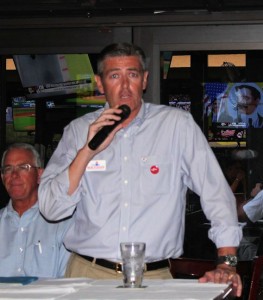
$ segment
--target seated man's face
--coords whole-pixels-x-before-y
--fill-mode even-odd
[[[237,102],[238,112],[240,113],[249,115],[253,113],[257,107],[259,101],[258,97],[256,100],[252,95],[250,90],[246,88],[241,88],[236,92],[237,98]]]
[[[37,197],[36,197],[40,175],[40,170],[35,168],[31,168],[29,172],[23,171],[18,170],[20,169],[14,169],[12,173],[8,174],[3,174],[2,179],[5,187],[10,197],[14,201],[28,200],[33,199],[36,201]],[[15,166],[23,164],[29,164],[35,166],[33,155],[31,152],[25,149],[12,149],[7,153],[4,164],[5,165]]]
[[[262,183],[256,183],[256,184],[252,190],[250,195],[251,197],[255,197],[262,189]]]

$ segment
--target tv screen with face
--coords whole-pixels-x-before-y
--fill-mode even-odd
[[[263,128],[263,96],[262,91],[263,83],[259,82],[250,82],[246,83],[242,82],[231,83],[213,82],[203,83],[204,93],[203,101],[204,107],[204,111],[205,131],[209,142],[241,142],[245,143],[247,138],[247,128]]]
[[[214,121],[220,122],[237,124],[239,128],[242,125],[245,129],[251,126],[255,128],[263,128],[263,96],[262,91],[263,83],[251,83],[253,82],[245,83],[212,83],[204,83],[204,98],[205,116],[212,112]]]

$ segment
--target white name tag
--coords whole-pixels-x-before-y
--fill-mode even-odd
[[[94,160],[90,161],[86,168],[86,171],[105,171],[106,169],[106,161],[104,160]]]

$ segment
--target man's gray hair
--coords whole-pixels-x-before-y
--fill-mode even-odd
[[[144,52],[141,48],[136,45],[131,44],[127,43],[115,43],[107,46],[103,49],[99,55],[97,62],[97,73],[100,77],[101,76],[103,75],[103,65],[106,58],[111,57],[137,56],[139,58],[143,72],[146,71],[146,57]]]
[[[40,156],[38,152],[35,148],[35,147],[30,144],[24,143],[14,143],[10,145],[9,145],[7,149],[4,152],[2,156],[1,165],[2,168],[4,165],[5,159],[8,152],[13,149],[24,149],[30,151],[33,155],[35,162],[35,166],[37,167],[41,167],[41,161]]]

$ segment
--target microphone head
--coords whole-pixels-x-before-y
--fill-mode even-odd
[[[107,137],[113,129],[126,119],[127,119],[131,112],[131,110],[129,106],[124,104],[124,105],[119,106],[118,108],[122,110],[122,111],[119,115],[121,119],[117,121],[112,125],[105,126],[100,129],[90,141],[88,144],[88,145],[92,150],[96,150],[100,145]]]
[[[122,105],[118,107],[118,108],[122,110],[122,113],[118,115],[121,117],[121,120],[124,120],[128,118],[131,112],[131,110],[129,106],[125,104]]]

